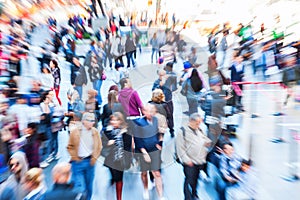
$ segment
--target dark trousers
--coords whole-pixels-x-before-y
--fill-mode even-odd
[[[192,167],[185,165],[184,166],[184,172],[185,176],[184,187],[184,192],[185,200],[193,200],[197,197],[197,187],[200,170],[202,170],[204,166],[202,165],[193,165]]]
[[[168,117],[167,121],[168,127],[170,131],[170,133],[174,133],[174,120],[173,116],[174,110],[173,101],[171,100],[167,102],[168,110],[169,108],[170,115],[168,115]]]

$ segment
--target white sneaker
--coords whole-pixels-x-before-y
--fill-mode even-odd
[[[59,160],[61,157],[58,153],[57,155],[56,153],[55,160]]]
[[[152,182],[153,181],[148,181],[148,190],[152,190],[155,186],[155,182],[154,181]]]
[[[45,168],[49,166],[49,163],[45,161],[44,161],[39,164],[40,166],[40,168]]]
[[[144,190],[143,193],[143,198],[149,200],[150,198],[149,191],[148,190]]]
[[[163,197],[161,197],[160,200],[167,200],[167,198]]]
[[[51,162],[54,160],[54,157],[51,155],[50,154],[46,160],[46,162],[50,163]]]

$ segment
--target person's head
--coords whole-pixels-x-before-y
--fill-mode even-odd
[[[88,99],[92,99],[96,97],[98,93],[97,91],[93,89],[89,89],[88,92]]]
[[[119,89],[117,85],[114,85],[110,86],[110,87],[108,91],[109,92],[113,90],[117,92],[118,94],[119,90]]]
[[[27,127],[24,132],[27,134],[32,135],[37,131],[37,124],[32,122],[28,124]]]
[[[156,111],[155,106],[152,104],[148,104],[150,103],[146,104],[143,108],[143,111],[142,109],[144,116],[147,118],[145,119],[152,120],[152,117],[155,115]]]
[[[121,89],[126,88],[132,88],[132,85],[130,79],[126,78],[122,78],[120,81]]]
[[[47,65],[45,65],[44,67],[43,65],[42,72],[42,73],[46,74],[50,74],[51,72]]]
[[[249,170],[252,165],[252,161],[249,159],[250,160],[243,159],[241,163],[241,168],[240,166],[241,171],[246,172]]]
[[[27,104],[28,100],[27,99],[27,95],[25,94],[18,94],[16,95],[17,97],[17,102],[16,100],[17,104]]]
[[[19,180],[21,179],[28,170],[28,164],[26,156],[24,152],[18,151],[17,152],[13,154],[10,158],[8,163],[10,168],[10,170],[15,177]]]
[[[80,65],[81,65],[78,57],[74,56],[72,60],[74,65],[80,67]]]
[[[234,153],[234,148],[232,143],[225,143],[223,146],[223,148],[224,154],[228,156],[229,157],[231,157]]]
[[[64,184],[68,183],[71,177],[71,164],[66,162],[62,162],[55,165],[52,170],[52,178],[54,183],[59,184]]]
[[[127,126],[126,123],[124,116],[121,112],[114,112],[110,117],[110,125],[111,125],[115,128],[125,128]]]
[[[197,69],[193,68],[195,69],[192,70],[191,77],[198,77],[199,75]]]
[[[114,104],[112,103],[118,102],[118,94],[115,90],[111,90],[108,94],[108,103],[110,104]]]
[[[183,63],[184,71],[190,70],[188,69],[192,68],[192,65],[189,61],[186,61]]]
[[[90,44],[90,46],[95,46],[96,42],[95,40],[92,40]]]
[[[195,47],[191,47],[191,51],[194,55],[195,54],[197,53],[197,49]]]
[[[49,64],[49,65],[51,69],[58,68],[58,64],[57,60],[53,59],[52,59]]]
[[[94,126],[95,122],[95,115],[94,113],[86,112],[82,115],[82,120],[81,120],[83,124],[84,127],[89,130]]]
[[[160,79],[166,75],[166,71],[163,69],[159,69],[157,72],[158,75]]]
[[[173,71],[173,62],[168,62],[164,68],[164,70],[168,71],[169,72]]]
[[[204,121],[203,120],[200,114],[198,113],[194,113],[190,115],[189,118],[189,126],[193,129],[195,130],[199,128],[200,124]]]
[[[44,178],[42,169],[40,168],[31,168],[30,170],[25,173],[23,181],[25,190],[27,191],[31,191],[39,187],[42,183]]]
[[[152,94],[152,98],[151,100],[156,103],[160,103],[165,101],[165,96],[162,90],[160,89],[156,89],[154,90],[153,90]]]

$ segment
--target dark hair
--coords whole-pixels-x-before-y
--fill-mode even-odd
[[[36,130],[37,128],[37,123],[31,122],[32,123],[28,123],[27,128],[30,128]]]
[[[47,97],[48,93],[49,95],[50,90],[46,90],[48,91],[45,91],[41,94],[40,103],[44,102]]]
[[[125,85],[128,81],[128,79],[126,78],[122,78],[120,81],[121,88],[122,90],[125,86]]]
[[[114,85],[110,86],[110,87],[108,91],[109,92],[113,90],[117,92],[119,92],[119,89],[117,85]]]
[[[191,81],[191,85],[194,91],[194,92],[198,92],[203,88],[203,84],[201,78],[199,76],[197,69],[193,69],[190,79]]]
[[[252,165],[252,160],[250,159],[246,160],[248,159],[243,159],[241,163],[242,164],[244,164],[250,166]]]
[[[230,142],[225,142],[222,146],[223,151],[225,147],[225,145],[228,145],[233,147],[233,144]]]
[[[58,68],[58,64],[57,60],[53,59],[51,60],[55,67],[56,68]]]

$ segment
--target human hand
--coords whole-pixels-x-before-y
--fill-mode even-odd
[[[143,153],[143,155],[145,162],[150,163],[151,161],[151,159],[148,153]]]

